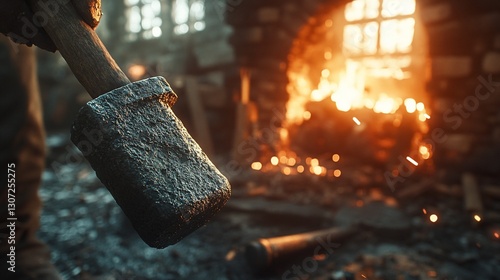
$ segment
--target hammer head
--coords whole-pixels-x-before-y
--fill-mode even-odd
[[[170,107],[176,98],[167,82],[160,76],[133,83],[109,92],[89,102],[81,109],[73,126],[71,139],[91,164],[98,177],[111,193],[143,240],[151,247],[162,248],[177,242],[198,228],[206,224],[211,217],[221,209],[230,197],[231,189],[228,181],[216,168],[189,134],[181,122],[172,111]]]

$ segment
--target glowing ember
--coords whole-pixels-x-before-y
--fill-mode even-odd
[[[438,220],[439,219],[437,215],[436,214],[432,214],[429,218],[431,219],[429,220],[433,223],[436,223]]]
[[[304,166],[300,165],[297,167],[297,172],[300,174],[302,174],[305,170]]]
[[[353,116],[353,120],[359,127],[361,124],[361,123],[358,118],[354,117]]]
[[[335,162],[339,162],[340,160],[340,155],[336,154],[335,153],[332,157],[332,161]]]
[[[335,170],[334,172],[334,176],[337,178],[339,178],[342,174],[341,170]]]
[[[271,163],[272,165],[277,166],[279,164],[279,160],[277,156],[273,156],[271,159]]]
[[[427,273],[429,277],[434,278],[438,277],[437,276],[437,272],[435,271],[428,271],[428,273]]]
[[[425,208],[423,209],[422,210],[423,214],[427,215],[425,214],[427,214],[427,210]]]
[[[416,101],[412,98],[409,98],[404,101],[404,104],[408,113],[414,113],[417,109],[417,105]]]
[[[128,72],[129,76],[134,80],[137,80],[141,78],[146,74],[147,70],[145,66],[141,65],[133,65],[129,67]]]
[[[419,151],[423,159],[427,159],[426,160],[430,158],[431,157],[430,150],[427,146],[420,146]]]
[[[412,158],[408,156],[406,159],[411,163],[416,166],[418,166],[419,165],[417,161],[416,161]]]
[[[254,170],[259,171],[261,170],[263,166],[262,163],[258,162],[254,162],[251,164],[251,168]]]
[[[474,215],[474,220],[478,222],[481,222],[482,218],[478,215]]]
[[[357,200],[356,203],[356,207],[362,207],[364,204],[365,203],[361,200]]]
[[[303,114],[303,118],[304,120],[308,120],[311,119],[312,116],[310,112],[309,111],[305,111]]]
[[[279,160],[280,163],[283,164],[287,164],[288,162],[288,158],[285,156],[281,156]]]
[[[287,162],[288,165],[290,166],[294,166],[296,163],[296,159],[294,158],[289,158]]]
[[[500,239],[500,234],[497,232],[495,232],[494,235],[495,238]]]
[[[291,168],[289,167],[284,167],[286,168],[282,168],[284,169],[282,170],[283,174],[287,176],[291,174]]]
[[[312,170],[311,174],[312,173],[319,176],[320,175],[323,173],[323,168],[320,166],[314,166],[312,167],[311,168],[311,172]]]
[[[313,158],[312,160],[311,158],[310,165],[314,167],[319,166],[319,160],[317,158]]]

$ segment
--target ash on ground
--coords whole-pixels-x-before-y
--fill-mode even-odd
[[[162,250],[150,248],[140,239],[108,191],[100,182],[88,164],[67,140],[66,134],[48,136],[50,153],[40,193],[44,203],[39,236],[51,246],[53,261],[66,279],[292,279],[402,279],[406,280],[415,279],[500,279],[500,223],[493,214],[490,220],[474,225],[463,212],[463,198],[459,195],[446,195],[428,190],[402,198],[373,186],[356,187],[343,180],[337,183],[281,178],[279,174],[255,174],[250,171],[233,180],[233,196],[227,206],[207,225],[175,245]],[[332,254],[315,255],[313,251],[284,266],[272,268],[263,273],[255,271],[245,260],[243,248],[250,242],[258,239],[342,226],[361,222],[369,226],[337,247]],[[498,199],[490,198],[485,203],[492,213],[498,213]],[[428,220],[432,213],[438,214],[439,219],[435,224]]]

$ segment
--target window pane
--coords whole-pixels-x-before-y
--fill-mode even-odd
[[[412,49],[412,45],[414,37],[415,21],[413,18],[407,18],[409,19],[401,20],[399,26],[399,30],[398,51],[401,52],[410,52]]]
[[[355,0],[347,4],[345,11],[345,17],[347,21],[354,21],[364,19],[372,19],[377,18],[379,14],[380,2],[379,0]]]
[[[363,19],[364,14],[365,2],[362,0],[355,0],[346,5],[345,13],[345,17],[347,21],[352,21],[359,20]]]
[[[127,26],[129,31],[133,33],[137,33],[141,31],[141,19],[140,8],[136,6],[129,8],[128,10],[128,21]]]
[[[368,19],[373,19],[378,17],[379,16],[380,2],[379,0],[366,0],[365,11],[365,18]]]
[[[382,16],[387,18],[389,17],[393,17],[401,15],[411,15],[415,13],[416,5],[416,4],[415,0],[385,0],[383,1],[382,12]]]
[[[408,19],[400,20],[387,20],[382,22],[381,29],[381,51],[384,53],[390,53],[403,52],[403,53],[411,51],[411,46],[413,41],[415,21],[412,17]]]
[[[191,18],[196,21],[202,21],[205,15],[204,2],[203,0],[197,0],[192,3],[190,13],[191,11]]]
[[[362,50],[363,34],[362,30],[361,25],[346,25],[344,29],[344,51],[348,54],[360,54]]]
[[[139,2],[139,0],[125,0],[125,4],[128,6],[134,6],[138,4]]]
[[[379,26],[377,22],[371,22],[367,24],[366,24],[363,31],[364,31],[364,40],[363,53],[366,54],[376,54],[377,52],[378,32]]]
[[[190,9],[189,8],[188,1],[186,0],[175,0],[175,1],[173,5],[173,9],[172,13],[173,13],[174,22],[179,25],[187,23],[189,19],[189,13]]]

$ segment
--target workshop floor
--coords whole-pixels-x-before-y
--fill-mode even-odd
[[[387,214],[385,205],[373,204],[380,209],[381,216],[397,216],[396,220],[381,220],[376,222],[376,230],[363,232],[342,244],[330,255],[317,257],[313,252],[286,267],[275,268],[266,274],[258,274],[252,270],[243,257],[242,248],[249,242],[258,238],[285,235],[332,227],[359,218],[360,212],[335,202],[340,197],[347,202],[353,194],[348,193],[338,196],[333,204],[316,203],[313,197],[304,204],[292,199],[287,200],[287,194],[268,196],[262,185],[250,187],[240,182],[234,184],[233,197],[227,207],[207,225],[175,245],[162,250],[152,249],[142,242],[107,190],[102,186],[89,166],[76,154],[64,135],[51,135],[48,142],[51,152],[43,178],[41,193],[44,204],[40,237],[52,246],[54,263],[66,279],[250,279],[333,279],[451,279],[455,280],[478,279],[500,279],[500,240],[492,236],[490,227],[473,228],[462,218],[459,199],[449,198],[441,201],[441,219],[446,221],[439,225],[430,225],[418,214],[431,198],[423,197],[393,209],[397,215]],[[316,257],[314,269],[304,269],[303,260],[309,257]],[[410,228],[401,231],[386,230],[399,225]]]

